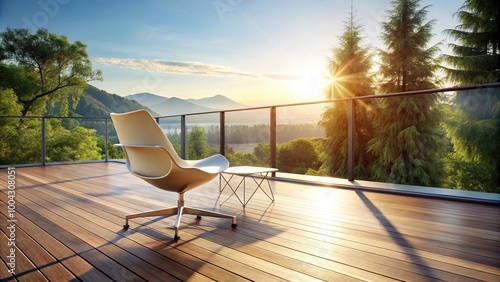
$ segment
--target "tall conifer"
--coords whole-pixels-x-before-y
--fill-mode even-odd
[[[451,66],[445,67],[448,80],[452,82],[461,85],[469,85],[493,82],[500,82],[500,2],[497,0],[466,0],[464,4],[455,15],[461,23],[454,29],[449,29],[444,31],[444,33],[459,42],[448,44],[454,55],[443,55],[443,60]]]
[[[354,12],[351,7],[350,19],[344,23],[344,32],[339,38],[339,47],[333,49],[333,55],[329,64],[332,77],[332,82],[324,93],[330,99],[353,97],[373,94],[372,79],[369,72],[372,65],[368,49],[361,46],[361,26],[356,23]],[[346,177],[347,167],[347,101],[334,102],[333,105],[325,109],[320,123],[325,129],[327,140],[326,157],[325,164],[329,174],[338,177]],[[356,101],[354,110],[355,122],[354,142],[355,158],[354,162],[356,177],[361,179],[368,178],[370,165],[373,161],[366,152],[367,143],[372,137],[373,130],[372,123],[367,117],[370,108],[367,104]]]
[[[481,191],[500,192],[500,149],[498,145],[500,138],[500,88],[488,89],[458,92],[453,101],[454,110],[448,113],[445,128],[452,141],[455,151],[450,161],[455,163],[448,166],[450,176],[447,184],[457,189],[472,189]],[[461,23],[454,29],[445,30],[444,33],[457,41],[448,45],[454,55],[442,55],[447,66],[443,67],[449,80],[458,85],[469,85],[500,82],[500,2],[496,0],[466,0],[463,5],[455,15]],[[491,179],[483,180],[482,175],[489,175]],[[470,171],[481,171],[478,173],[470,173]],[[470,177],[472,174],[478,177]]]
[[[395,183],[432,186],[438,185],[440,178],[439,154],[442,144],[442,136],[438,133],[439,119],[439,114],[435,108],[438,95],[420,95],[382,99],[378,105],[378,112],[375,117],[376,137],[370,141],[369,150],[378,157],[372,169],[376,180]],[[402,92],[437,88],[434,72],[438,66],[434,56],[439,49],[437,45],[427,47],[432,36],[432,30],[435,20],[426,21],[428,5],[420,9],[419,0],[392,0],[392,9],[388,11],[388,21],[382,24],[382,39],[386,50],[379,50],[381,61],[379,72],[381,76],[380,93]]]

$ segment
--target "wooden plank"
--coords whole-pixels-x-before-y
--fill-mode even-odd
[[[229,201],[219,208],[218,180],[187,193],[186,205],[220,210],[238,215],[238,228],[232,231],[227,220],[205,217],[198,222],[191,216],[182,217],[181,240],[175,244],[171,239],[173,231],[165,227],[173,223],[173,219],[142,218],[131,220],[132,228],[126,232],[120,232],[123,216],[127,213],[176,205],[177,195],[160,190],[127,173],[124,165],[112,163],[23,168],[18,168],[20,202],[24,216],[23,230],[31,241],[52,256],[54,261],[60,261],[59,266],[72,270],[71,265],[65,264],[46,246],[50,240],[40,240],[30,232],[45,232],[47,237],[59,240],[72,252],[94,269],[118,280],[121,276],[97,267],[97,256],[112,268],[123,269],[139,277],[151,278],[130,264],[130,259],[183,280],[207,278],[220,281],[259,280],[340,280],[345,281],[368,280],[423,280],[500,281],[500,208],[495,206],[395,195],[274,182],[272,186],[277,201],[271,205],[266,195],[257,193],[244,210],[238,201]],[[168,258],[169,268],[160,265]],[[176,266],[180,266],[180,270],[166,270]]]
[[[284,271],[280,272],[280,275],[284,275],[283,274]],[[55,195],[53,194],[55,193],[51,192],[51,196]],[[65,199],[61,199],[59,200],[63,200]],[[31,190],[31,192],[32,192],[32,191]]]
[[[17,281],[13,275],[14,274],[9,273],[9,269],[5,263],[6,263],[3,258],[0,258],[0,281],[6,281],[4,282],[13,281]]]
[[[71,233],[65,230],[65,229],[44,217],[40,215],[41,209],[34,211],[21,202],[23,200],[21,196],[16,205],[16,208],[18,212],[29,218],[44,230],[49,233],[57,236],[56,238],[63,244],[71,248],[72,251],[76,253],[88,262],[95,268],[98,269],[113,280],[120,280],[124,277],[128,277],[132,279],[138,279],[137,275],[108,257],[101,250],[90,245],[85,241]],[[29,205],[34,203],[26,203]]]
[[[67,212],[74,212],[80,215],[85,217],[82,222],[84,223],[88,220],[94,219],[94,222],[91,224],[102,224],[104,218],[110,219],[110,214],[101,214],[101,209],[94,210],[93,214],[86,213],[83,211],[76,211],[70,208]],[[49,196],[58,198],[60,200],[64,200],[66,204],[71,204],[72,201],[75,202],[78,198],[83,195],[80,191],[76,191],[72,198],[69,194],[67,198],[64,199],[61,195],[56,195],[62,191],[56,192],[52,189]],[[222,277],[221,274],[220,267],[218,270],[213,269],[206,275],[210,275],[213,278],[219,280],[219,278],[228,278],[232,281],[239,277],[230,272],[226,272]],[[112,225],[113,232],[116,232],[116,228],[120,226],[116,224],[117,220]],[[35,188],[30,190],[30,195],[40,195],[35,193],[37,189]],[[205,261],[200,262],[204,265],[204,271],[207,267],[207,262]],[[171,269],[177,269],[182,266],[172,266]],[[234,267],[234,261],[230,265],[232,270]],[[164,242],[158,242],[158,244],[164,244]],[[72,204],[76,207],[76,202]],[[123,219],[119,218],[120,223]],[[93,204],[98,206],[100,205],[95,203]],[[181,252],[177,252],[177,254],[181,254]],[[102,232],[99,232],[101,235],[102,237]],[[99,207],[104,208],[102,205]],[[66,184],[65,187],[69,187]],[[56,186],[52,186],[53,189]],[[65,205],[66,208],[69,205]],[[138,233],[135,237],[137,237]],[[59,188],[63,189],[62,187]],[[171,253],[168,254],[171,255]],[[165,266],[168,267],[168,265]]]
[[[48,281],[47,279],[39,269],[30,260],[22,251],[14,246],[9,246],[7,247],[3,246],[0,249],[0,256],[4,261],[7,265],[9,270],[13,271],[14,277],[19,280],[24,281]],[[4,220],[0,220],[0,228],[2,231],[0,234],[1,241],[4,243],[8,241],[9,236],[5,232],[8,223]],[[8,276],[3,274],[0,276]],[[15,251],[11,251],[12,248]]]
[[[35,265],[36,265],[42,274],[50,281],[67,281],[75,279],[75,276],[58,261],[53,257],[42,247],[20,228],[18,224],[16,231],[16,235],[15,240],[16,248],[24,253],[27,258]],[[0,215],[0,221],[5,222],[7,221],[7,217]],[[6,208],[3,202],[0,202],[0,209]]]
[[[96,269],[86,261],[51,235],[40,228],[21,214],[19,212],[16,217],[19,228],[24,232],[28,234],[41,246],[52,256],[69,270],[73,274],[84,281],[104,281],[109,278]],[[0,202],[0,204],[4,204],[4,202]]]
[[[94,248],[112,259],[107,261],[114,261],[126,267],[138,275],[147,280],[171,280],[176,278],[169,273],[160,270],[158,263],[155,266],[152,262],[154,252],[135,246],[128,249],[134,251],[131,253],[123,250],[122,245],[128,242],[122,241],[116,233],[106,232],[94,225],[96,234],[84,228],[94,224],[69,213],[65,213],[63,210],[52,204],[39,198],[38,199],[31,195],[23,195],[31,199],[30,208],[38,214],[42,215],[47,219],[61,227],[74,236],[77,236]],[[151,256],[147,262],[134,255],[142,251],[147,251]],[[22,197],[23,192],[18,192],[18,197]],[[165,264],[168,261],[160,261]],[[179,269],[173,269],[174,273]],[[38,203],[35,205],[33,201],[34,200]],[[57,215],[64,214],[64,217]],[[168,263],[165,267],[171,266]]]

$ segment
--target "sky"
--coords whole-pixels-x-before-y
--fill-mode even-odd
[[[85,44],[94,69],[100,69],[103,74],[103,80],[89,83],[108,92],[122,96],[144,92],[148,92],[167,97],[192,98],[197,99],[221,94],[239,102],[251,105],[281,104],[324,100],[323,88],[328,82],[326,78],[328,61],[332,54],[332,48],[336,48],[351,10],[351,2],[344,0],[133,0],[0,0],[0,33],[7,28],[26,28],[33,32],[42,27],[53,33],[66,36],[70,42],[80,41]],[[363,46],[383,47],[379,39],[381,30],[380,23],[387,20],[387,12],[390,8],[390,0],[353,0],[353,7],[358,23],[362,25]],[[464,0],[421,0],[421,7],[429,5],[427,20],[437,20],[433,30],[434,36],[430,44],[443,43],[443,53],[449,53],[445,46],[453,41],[442,34],[442,30],[455,28],[459,22],[452,16],[463,4]]]

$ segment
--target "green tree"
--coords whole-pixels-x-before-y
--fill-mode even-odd
[[[459,42],[448,44],[454,55],[443,55],[442,57],[449,66],[443,66],[450,81],[462,85],[470,85],[494,82],[500,82],[500,2],[496,0],[466,0],[463,5],[455,15],[461,23],[454,29],[446,29],[444,33]]]
[[[439,184],[441,176],[440,154],[443,144],[443,137],[439,130],[440,115],[436,107],[438,95],[419,95],[396,98],[387,98],[380,101],[375,118],[376,136],[369,143],[368,150],[376,155],[377,159],[373,166],[373,171],[375,180],[404,184],[435,186]],[[439,45],[427,47],[432,35],[433,20],[425,22],[429,5],[419,9],[419,0],[392,0],[392,9],[388,11],[388,21],[382,23],[382,38],[387,50],[379,50],[382,64],[378,70],[381,76],[380,93],[401,92],[436,88],[438,83],[435,79],[434,73],[438,65],[435,55],[438,50]]]
[[[59,101],[62,103],[61,110],[61,115],[66,115],[68,111],[69,97],[74,101],[73,105],[76,106],[76,102],[89,81],[102,79],[101,72],[92,70],[92,66],[86,51],[86,45],[78,41],[70,43],[67,37],[51,34],[45,29],[40,29],[34,34],[30,34],[27,29],[8,29],[0,34],[0,59],[0,73],[2,77],[0,87],[12,89],[17,97],[17,101],[22,107],[21,113],[24,117],[29,114],[37,115],[45,113],[47,106]]]
[[[498,145],[500,138],[500,88],[487,89],[464,91],[458,92],[452,102],[454,109],[447,114],[444,127],[453,144],[454,152],[447,158],[462,165],[447,165],[447,175],[453,175],[456,181],[451,188],[460,189],[468,187],[490,192],[495,191],[500,193],[500,149]],[[454,29],[445,30],[445,34],[458,41],[449,45],[454,55],[443,55],[443,60],[449,65],[444,67],[448,80],[459,85],[467,85],[500,82],[500,2],[493,0],[476,1],[472,0],[466,0],[464,4],[455,14],[461,23]],[[482,170],[481,174],[468,173],[473,169]],[[488,175],[490,179],[484,179],[481,175]]]
[[[108,159],[124,159],[125,157],[123,151],[117,147],[113,145],[113,143],[108,140],[107,142],[108,152]],[[106,146],[106,142],[105,138],[99,137],[98,136],[97,145],[100,149],[101,153],[101,159],[105,159],[106,157],[105,152]]]
[[[70,130],[66,129],[60,125],[58,121],[46,122],[47,138],[46,161],[51,162],[77,161],[96,160],[101,160],[101,150],[98,145],[98,137],[95,133],[95,130],[78,126]]]
[[[259,143],[254,149],[254,154],[258,160],[258,164],[259,164],[263,166],[269,166],[270,164],[270,145],[265,143]]]
[[[181,153],[181,136],[177,130],[176,130],[172,133],[168,134],[168,138],[174,148],[179,156]]]
[[[5,162],[7,159],[11,159],[13,153],[10,144],[16,142],[18,136],[18,132],[16,126],[19,122],[19,119],[7,117],[8,116],[20,116],[21,106],[16,103],[17,98],[14,93],[11,89],[6,90],[4,89],[0,89],[0,156],[0,163],[5,164],[9,164]]]
[[[321,164],[319,157],[314,144],[311,139],[307,138],[299,138],[284,143],[279,146],[277,151],[277,166],[280,171],[301,174],[305,174],[310,167],[314,170],[318,170],[320,168]]]
[[[326,90],[326,96],[330,99],[356,97],[373,94],[371,70],[372,63],[368,48],[361,47],[361,26],[356,23],[352,10],[349,21],[344,24],[344,33],[339,37],[340,46],[333,50],[333,57],[330,62],[333,81]],[[347,177],[347,101],[339,101],[326,108],[319,123],[325,130],[327,140],[325,166],[331,176],[340,177]],[[354,133],[355,169],[358,178],[369,178],[369,168],[373,162],[372,155],[367,153],[367,143],[373,136],[373,126],[369,116],[370,108],[365,102],[355,101],[354,120],[356,129]]]
[[[227,158],[231,166],[255,166],[259,165],[259,161],[255,155],[251,153],[237,153],[233,152],[226,155]]]
[[[187,158],[193,160],[205,158],[209,155],[209,148],[204,128],[198,126],[194,126],[189,134],[187,142]]]

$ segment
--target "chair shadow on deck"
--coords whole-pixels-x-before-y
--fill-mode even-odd
[[[193,276],[200,275],[200,270],[206,268],[208,263],[212,265],[208,268],[217,269],[221,266],[216,262],[225,261],[235,264],[241,264],[238,260],[241,256],[235,254],[232,258],[232,252],[242,246],[250,246],[254,243],[276,236],[284,231],[278,228],[261,223],[254,219],[248,218],[243,215],[239,215],[239,225],[237,229],[229,228],[223,219],[205,217],[200,221],[206,221],[202,223],[195,217],[186,216],[183,220],[183,237],[177,241],[172,237],[171,230],[173,223],[173,219],[159,217],[151,218],[141,218],[133,219],[135,226],[126,230],[122,229],[116,230],[116,237],[95,249],[99,250],[114,245],[124,249],[128,256],[133,255],[138,256],[130,261],[131,265],[123,264],[124,269],[112,269],[115,278],[131,279],[136,276],[130,274],[133,269],[144,267],[155,267],[182,280],[186,280]],[[254,226],[258,224],[263,231],[257,233],[253,230],[246,230],[246,226]],[[177,270],[172,272],[173,268],[183,268],[178,272],[185,276],[178,276]],[[135,274],[142,276],[140,272]]]
[[[401,247],[401,251],[406,254],[406,255],[411,261],[413,263],[418,274],[427,276],[432,277],[439,277],[434,272],[432,268],[416,253],[415,248],[410,241],[406,239],[404,234],[402,234],[398,231],[397,227],[393,225],[389,219],[385,216],[381,210],[377,208],[375,204],[365,195],[363,191],[355,190],[357,195],[380,223],[384,227],[387,234],[393,241]]]

